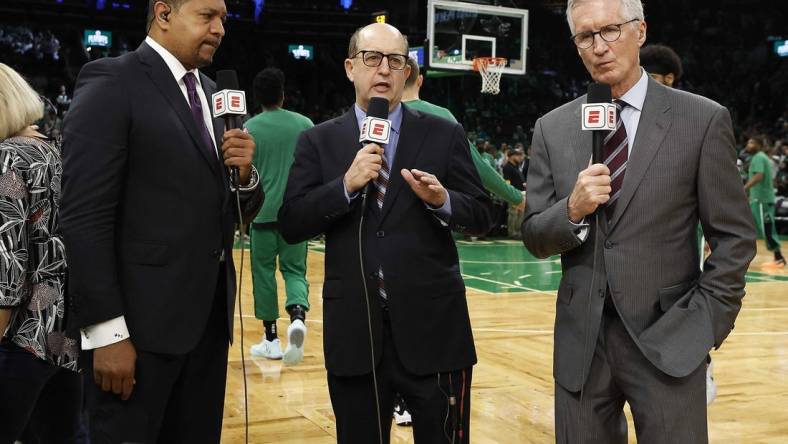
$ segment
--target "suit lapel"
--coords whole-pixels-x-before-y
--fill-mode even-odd
[[[405,182],[399,171],[404,168],[413,168],[417,156],[421,149],[423,141],[427,132],[427,128],[423,125],[417,125],[422,116],[411,111],[403,104],[402,109],[403,117],[393,165],[390,171],[389,185],[387,189],[381,215],[380,223],[382,223],[390,212],[397,197]]]
[[[151,47],[143,42],[136,51],[140,60],[146,67],[146,72],[166,100],[176,113],[194,143],[194,148],[198,150],[203,157],[209,164],[212,171],[219,177],[220,173],[216,167],[216,161],[208,157],[209,152],[203,146],[202,139],[192,116],[191,111],[176,81],[167,65],[155,51]]]
[[[633,197],[649,166],[658,152],[671,125],[672,117],[664,88],[653,80],[649,78],[648,90],[639,122],[635,140],[627,163],[627,167],[619,201],[616,206],[609,228],[610,232],[614,229]]]

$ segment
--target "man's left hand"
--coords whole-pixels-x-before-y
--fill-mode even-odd
[[[235,129],[224,132],[223,138],[222,151],[224,163],[227,167],[235,166],[239,168],[240,178],[240,184],[245,185],[249,183],[252,162],[256,146],[253,138],[245,130]]]
[[[402,168],[401,175],[416,195],[425,202],[435,208],[439,208],[443,206],[446,201],[447,196],[447,192],[435,175],[431,174],[415,169],[408,170]]]

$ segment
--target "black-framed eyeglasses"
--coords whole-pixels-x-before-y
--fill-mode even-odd
[[[587,49],[594,45],[595,37],[598,33],[603,41],[610,43],[619,39],[622,32],[622,26],[633,22],[640,21],[638,17],[623,23],[607,25],[603,27],[598,31],[594,32],[588,31],[577,33],[570,38],[573,43],[580,49]]]
[[[360,50],[351,58],[355,58],[361,55],[363,63],[367,66],[375,68],[381,65],[384,58],[388,58],[388,65],[391,70],[403,70],[407,63],[407,55],[391,53],[393,54],[385,54],[379,51],[365,50]]]

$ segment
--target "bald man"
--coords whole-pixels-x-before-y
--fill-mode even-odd
[[[305,131],[300,137],[279,217],[281,233],[288,242],[300,242],[324,233],[326,237],[325,276],[323,291],[325,364],[339,443],[389,443],[394,393],[400,393],[412,410],[415,443],[468,442],[471,374],[476,357],[465,292],[452,230],[471,235],[483,235],[491,225],[491,204],[472,162],[466,136],[460,125],[439,117],[414,111],[401,103],[406,78],[411,73],[407,63],[407,41],[395,27],[375,23],[360,29],[351,37],[344,69],[356,92],[356,102],[346,114]],[[392,135],[386,145],[359,145],[359,129],[372,97],[388,98]],[[371,191],[365,206],[362,196],[367,183]]]

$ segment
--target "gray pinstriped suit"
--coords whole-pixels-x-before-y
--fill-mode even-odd
[[[587,166],[591,155],[591,133],[580,131],[580,108],[585,96],[564,105],[543,116],[536,124],[528,185],[528,206],[522,229],[525,246],[538,258],[561,254],[563,272],[556,308],[554,359],[556,394],[557,439],[561,441],[583,433],[596,433],[591,425],[575,431],[558,417],[573,404],[563,404],[564,394],[579,392],[585,386],[602,383],[591,358],[606,360],[606,374],[616,390],[647,417],[661,412],[661,423],[637,430],[640,442],[705,442],[706,413],[703,380],[704,359],[712,347],[719,347],[732,329],[744,295],[744,274],[755,253],[755,232],[737,169],[733,133],[728,110],[711,100],[663,86],[650,79],[619,202],[611,219],[601,223],[596,278],[591,290],[594,229],[584,243],[579,240],[567,216],[567,200],[581,171]],[[661,438],[647,435],[660,428],[669,429],[678,415],[695,415],[703,430],[672,431]],[[705,263],[705,272],[700,272],[695,229],[699,220],[713,252]],[[618,315],[606,331],[603,309],[605,295],[610,294]],[[671,394],[648,389],[663,383],[668,387],[693,386]],[[606,341],[612,355],[630,348],[635,353],[624,357],[604,354]],[[619,439],[601,437],[610,431],[585,442],[607,442]],[[611,425],[620,419],[616,414],[610,413]],[[625,373],[634,383],[627,389]],[[694,406],[689,413],[680,406]]]

